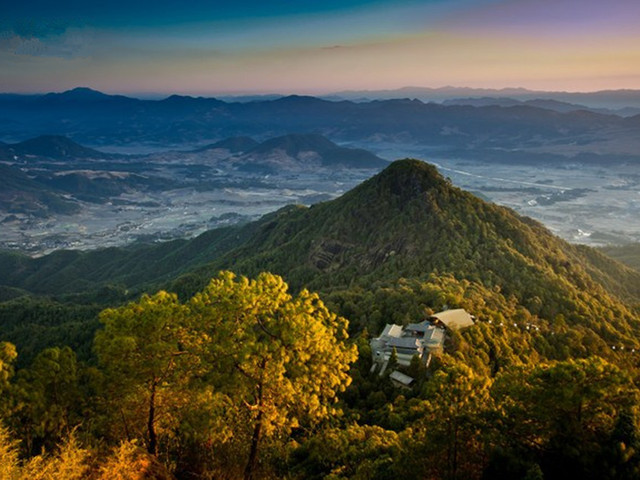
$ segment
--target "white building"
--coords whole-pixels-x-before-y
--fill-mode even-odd
[[[417,355],[426,367],[430,364],[432,353],[443,349],[446,329],[455,330],[473,325],[475,319],[463,309],[456,309],[437,313],[420,323],[410,324],[405,327],[394,324],[387,324],[380,336],[370,341],[373,359],[372,372],[379,367],[381,376],[386,369],[393,351],[396,351],[398,366],[409,366],[413,357]]]

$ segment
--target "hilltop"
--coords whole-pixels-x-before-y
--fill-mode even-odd
[[[314,134],[290,134],[267,140],[247,151],[245,155],[240,158],[240,163],[246,168],[250,168],[255,165],[265,166],[278,170],[285,166],[292,168],[308,168],[316,166],[326,167],[363,168],[377,169],[388,165],[388,162],[365,150],[343,147],[339,146],[322,135]]]
[[[635,346],[640,321],[629,305],[640,303],[640,273],[614,261],[593,249],[571,245],[556,237],[537,222],[490,203],[452,186],[434,167],[416,159],[392,162],[386,169],[339,198],[309,207],[289,206],[249,224],[211,231],[192,240],[86,252],[59,252],[36,259],[5,253],[0,258],[0,275],[7,289],[21,289],[42,294],[64,295],[75,300],[131,298],[139,292],[164,287],[188,295],[206,283],[219,269],[230,269],[249,276],[265,270],[284,276],[294,289],[311,288],[333,298],[344,316],[359,312],[353,328],[377,328],[381,318],[373,313],[384,306],[369,296],[378,289],[406,292],[401,282],[411,281],[415,292],[388,314],[393,315],[415,314],[421,302],[415,298],[424,283],[447,281],[448,288],[459,289],[455,302],[481,311],[491,304],[501,305],[504,314],[536,318],[551,326],[567,323],[601,342],[616,341]],[[106,287],[113,288],[109,297],[92,295]],[[462,300],[469,294],[476,300]],[[441,298],[439,308],[447,303]]]
[[[242,272],[253,273],[264,265],[288,278],[295,285],[304,285],[314,288],[346,286],[355,282],[362,285],[384,279],[425,276],[434,271],[453,273],[458,277],[492,286],[498,284],[504,293],[517,295],[526,307],[540,302],[542,311],[557,297],[576,298],[582,290],[603,291],[597,284],[606,280],[612,292],[626,299],[640,300],[640,275],[600,255],[602,265],[598,268],[583,252],[584,248],[571,245],[554,236],[542,225],[509,209],[485,202],[453,186],[430,165],[416,160],[396,161],[379,174],[335,200],[308,207],[289,207],[262,221],[262,226],[248,242],[216,262],[215,266],[235,268]]]
[[[104,158],[112,158],[116,156],[114,155],[102,152],[81,145],[64,136],[54,135],[43,135],[38,137],[26,140],[22,142],[11,144],[4,144],[0,145],[0,159],[4,160],[19,161],[28,161],[28,157],[36,156],[41,157],[59,160],[63,159]]]

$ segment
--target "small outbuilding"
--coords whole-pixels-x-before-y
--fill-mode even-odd
[[[390,380],[398,387],[403,388],[410,389],[415,381],[416,380],[412,377],[396,370],[394,370],[389,376]]]
[[[472,326],[475,324],[475,317],[467,312],[463,309],[452,309],[451,310],[447,310],[431,315],[429,319],[433,324],[441,326],[450,330],[457,330]]]

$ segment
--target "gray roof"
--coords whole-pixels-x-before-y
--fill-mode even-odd
[[[373,351],[382,350],[386,347],[387,342],[385,340],[381,339],[373,339],[370,341],[370,345]]]
[[[474,319],[470,314],[463,309],[452,309],[434,314],[430,317],[438,320],[448,328],[453,330],[465,328],[474,325]]]
[[[394,324],[387,324],[384,329],[380,336],[383,337],[393,337],[398,338],[402,336],[403,329],[402,326]]]
[[[427,331],[431,325],[431,323],[425,320],[425,321],[418,323],[411,323],[406,326],[405,329],[406,330],[412,331],[419,332],[423,333]]]
[[[442,343],[444,339],[444,330],[440,327],[432,326],[425,332],[424,341],[428,343]]]
[[[409,386],[414,380],[414,378],[398,371],[394,370],[390,375],[389,378],[398,382],[402,384],[403,385]]]
[[[391,338],[388,343],[389,347],[406,348],[417,349],[421,348],[420,340],[414,337],[403,337],[401,338]]]

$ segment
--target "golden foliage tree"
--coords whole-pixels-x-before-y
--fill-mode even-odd
[[[229,399],[225,414],[235,427],[234,435],[246,438],[249,444],[244,479],[254,478],[258,462],[259,449],[262,439],[285,433],[304,424],[308,425],[336,413],[334,403],[337,392],[343,391],[350,382],[348,371],[357,354],[355,346],[346,344],[347,334],[347,321],[330,312],[316,295],[304,290],[294,297],[288,291],[288,287],[281,277],[264,272],[253,281],[244,277],[237,278],[230,272],[223,272],[200,293],[194,296],[189,305],[191,319],[206,338],[203,353],[210,368],[210,380],[217,390]]]
[[[187,402],[185,398],[189,375],[198,360],[187,349],[189,332],[184,327],[185,309],[175,295],[162,291],[152,296],[144,295],[140,300],[116,309],[106,309],[99,317],[105,328],[96,333],[95,350],[107,374],[110,397],[116,402],[111,406],[120,412],[114,417],[121,419],[126,438],[144,437],[149,453],[157,454],[159,429],[175,424],[176,411]]]

